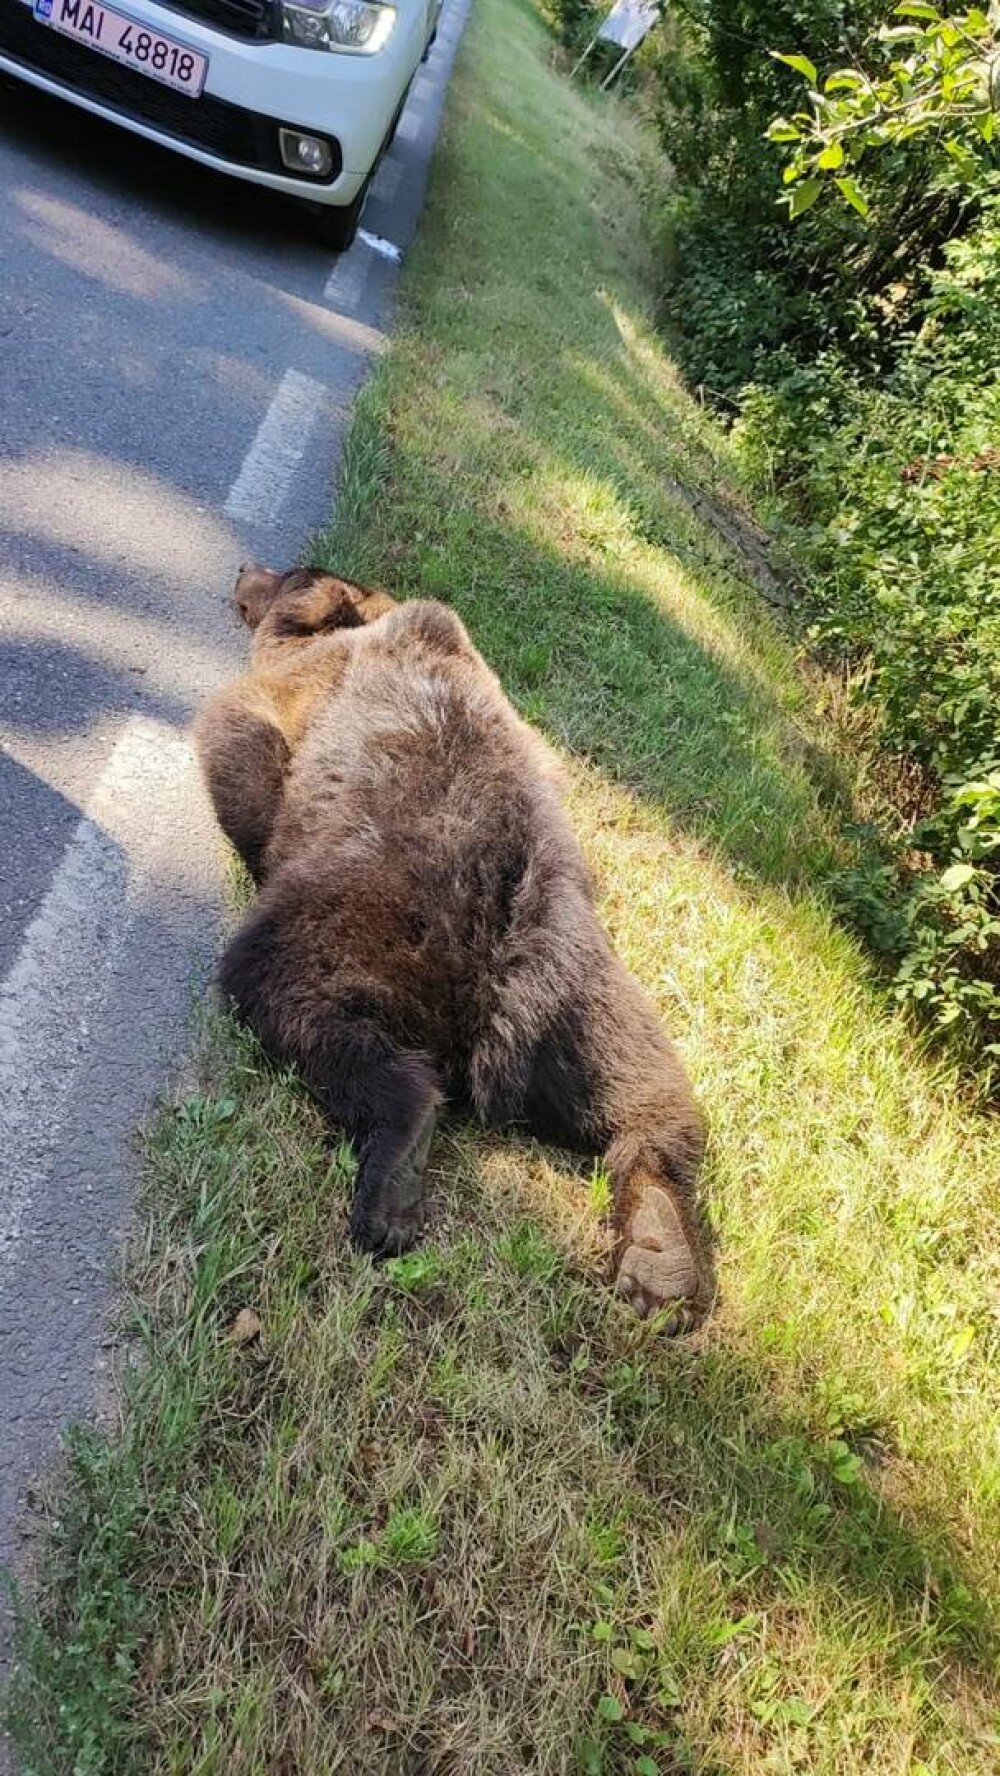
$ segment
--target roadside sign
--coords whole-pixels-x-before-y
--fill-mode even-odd
[[[635,50],[660,18],[660,7],[654,0],[615,0],[614,6],[597,33],[597,39],[615,44],[625,51]]]

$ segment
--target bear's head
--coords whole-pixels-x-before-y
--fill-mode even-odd
[[[235,602],[240,618],[264,640],[298,639],[334,629],[359,627],[372,622],[394,608],[395,601],[384,592],[363,586],[315,568],[297,568],[284,572],[271,570],[251,560],[242,564],[236,579]]]

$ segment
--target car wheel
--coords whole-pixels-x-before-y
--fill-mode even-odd
[[[346,252],[354,242],[362,216],[369,186],[367,181],[352,202],[345,206],[311,206],[312,228],[313,235],[326,247],[338,253]]]

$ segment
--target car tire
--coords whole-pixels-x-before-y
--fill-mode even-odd
[[[367,197],[370,180],[366,182],[351,204],[344,206],[311,206],[313,236],[326,247],[338,253],[346,252],[355,240]]]

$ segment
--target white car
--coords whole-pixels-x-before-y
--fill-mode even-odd
[[[442,0],[112,0],[0,0],[0,69],[203,163],[308,202],[327,245],[343,251],[354,238],[370,178],[390,140],[416,70],[433,41]]]

